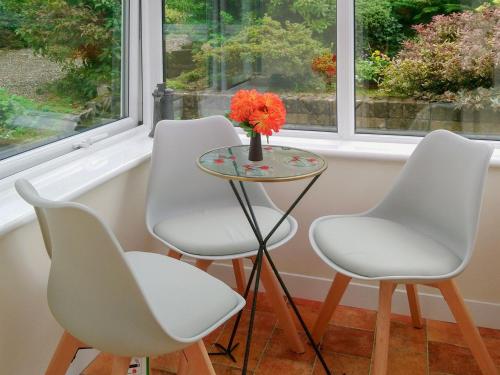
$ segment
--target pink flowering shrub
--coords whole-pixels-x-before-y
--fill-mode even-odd
[[[405,41],[402,49],[391,62],[384,72],[384,79],[380,87],[390,95],[426,98],[444,97],[451,98],[455,93],[484,88],[491,88],[494,84],[494,76],[500,74],[500,7],[488,6],[477,12],[466,12],[435,16],[430,24],[413,26],[417,33],[415,39]]]

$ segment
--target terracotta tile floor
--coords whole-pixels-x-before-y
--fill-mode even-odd
[[[394,314],[391,323],[391,332],[388,375],[480,375],[481,373],[463,339],[456,324],[427,320],[423,329],[413,329],[409,317]],[[334,375],[366,375],[370,373],[371,358],[373,349],[376,311],[340,306],[334,315],[321,343],[321,349],[325,359]],[[307,344],[305,354],[296,354],[288,349],[284,335],[271,308],[263,296],[259,296],[259,301],[255,324],[249,368],[252,375],[321,375],[325,374],[311,347]],[[217,375],[232,375],[240,374],[245,350],[241,347],[235,351],[236,363],[223,356],[213,356],[212,360]],[[177,372],[178,353],[152,358],[153,375],[171,375]],[[491,354],[500,371],[500,330],[481,328],[480,331]],[[303,300],[296,300],[308,326],[312,326],[322,303]],[[110,371],[110,358],[106,355],[101,355],[85,371],[82,375],[107,375]],[[208,350],[212,350],[212,342],[226,342],[233,324],[227,324],[218,329],[205,339]],[[237,342],[244,342],[249,316],[248,310],[244,315],[237,336]],[[306,343],[305,335],[301,336]]]

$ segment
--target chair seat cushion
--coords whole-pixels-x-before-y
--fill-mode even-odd
[[[201,334],[207,334],[222,324],[244,306],[245,302],[243,298],[224,283],[205,272],[183,262],[158,254],[142,252],[126,252],[126,258],[153,312],[166,332],[174,338],[188,340]]]
[[[417,277],[434,277],[447,274],[457,269],[461,263],[461,259],[454,254],[450,249],[428,237],[402,225],[388,220],[371,217],[329,217],[318,221],[311,235],[318,249],[330,260],[335,264],[352,273],[369,278],[398,277],[406,278]]]
[[[242,210],[238,205],[232,207],[210,208],[167,219],[157,224],[154,228],[155,234],[171,245],[180,250],[194,255],[207,256],[225,256],[259,250],[258,242]],[[261,232],[264,238],[280,219],[283,215],[278,211],[268,207],[252,206]],[[285,220],[279,227],[269,241],[269,246],[282,240],[290,233],[291,227],[289,220]]]

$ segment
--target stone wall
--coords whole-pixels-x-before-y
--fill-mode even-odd
[[[500,134],[500,114],[490,109],[476,110],[457,110],[452,103],[437,102],[433,103],[408,99],[374,99],[366,98],[356,102],[356,125],[358,130],[403,131],[425,132],[437,129],[446,129],[460,132],[488,134]],[[335,96],[304,94],[290,95],[282,95],[287,111],[287,118],[288,126],[294,128],[310,128],[330,130],[336,126],[336,100]],[[187,93],[176,93],[176,118],[195,118],[224,113],[229,110],[230,99],[233,93],[217,93],[209,92]]]
[[[446,129],[459,132],[490,134],[500,134],[500,113],[495,112],[491,109],[484,109],[480,111],[468,109],[456,109],[453,103],[416,101],[409,99],[400,100],[390,99],[383,99],[377,100],[367,99],[356,103],[356,127],[364,129],[393,130],[406,130],[418,132],[440,129]]]

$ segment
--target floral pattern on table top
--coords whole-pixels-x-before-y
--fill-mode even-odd
[[[215,153],[207,155],[207,157],[200,161],[204,164],[212,164],[219,165],[223,164],[227,162],[235,161],[236,160],[236,156],[228,153]]]
[[[271,167],[267,165],[260,165],[256,163],[249,163],[238,167],[240,174],[249,177],[258,177],[269,176],[273,171],[272,167]]]
[[[228,177],[261,178],[268,181],[298,177],[309,175],[322,171],[326,166],[326,161],[322,158],[310,152],[290,147],[276,146],[267,145],[263,146],[263,152],[264,160],[259,162],[252,162],[248,160],[249,145],[239,145],[237,146],[225,147],[210,151],[202,155],[199,159],[199,164],[208,171]]]
[[[309,167],[316,166],[320,161],[317,157],[311,156],[301,156],[295,155],[284,159],[284,163],[291,165],[295,167]]]

